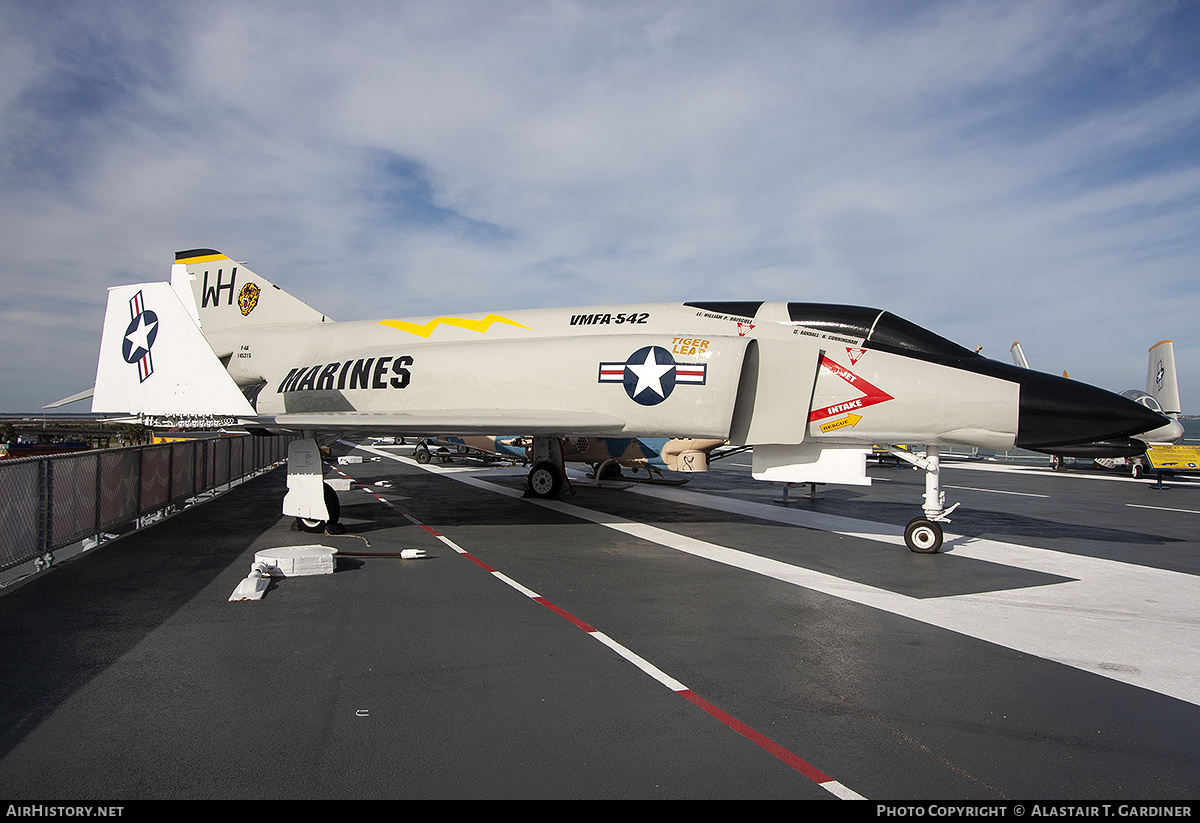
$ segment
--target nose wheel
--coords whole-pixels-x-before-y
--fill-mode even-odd
[[[925,518],[915,518],[907,524],[904,536],[905,542],[911,552],[920,553],[935,553],[940,550],[943,540],[943,532],[939,523]]]
[[[904,534],[905,545],[914,553],[937,553],[943,545],[942,523],[949,522],[949,516],[958,506],[958,502],[946,508],[944,494],[940,489],[940,468],[939,447],[927,445],[925,454],[916,454],[908,450],[890,446],[887,450],[898,458],[910,463],[916,468],[925,472],[924,516],[915,518],[907,524]]]

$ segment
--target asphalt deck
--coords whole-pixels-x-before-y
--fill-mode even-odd
[[[1070,799],[1188,801],[1200,797],[1200,616],[1200,480],[1169,481],[1169,490],[1098,471],[1017,470],[980,461],[947,462],[941,478],[949,500],[961,500],[940,555],[913,555],[902,544],[902,524],[919,513],[923,478],[911,469],[872,466],[872,487],[817,487],[817,497],[751,480],[747,458],[730,458],[682,487],[588,488],[546,502],[523,497],[523,469],[483,468],[469,460],[418,466],[408,446],[357,449],[342,443],[333,451],[365,462],[330,465],[327,478],[352,478],[352,489],[339,492],[345,535],[308,535],[279,513],[286,475],[279,469],[38,575],[0,595],[0,798],[31,800],[445,798],[829,798],[1004,800]],[[260,550],[317,544],[339,549],[335,574],[274,579],[261,601],[229,602]],[[404,549],[423,550],[421,560],[393,557]]]

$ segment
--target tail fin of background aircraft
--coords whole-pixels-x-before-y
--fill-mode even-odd
[[[1146,388],[1146,392],[1156,399],[1167,416],[1177,417],[1181,411],[1172,341],[1164,339],[1150,348]]]
[[[254,411],[201,333],[196,322],[169,283],[161,282],[115,287],[109,290],[92,406],[93,412],[115,412],[170,416],[253,416]]]
[[[194,249],[177,252],[171,275],[171,284],[183,304],[188,307],[205,336],[228,331],[267,326],[286,325],[332,321],[323,314],[222,253],[209,249]]]

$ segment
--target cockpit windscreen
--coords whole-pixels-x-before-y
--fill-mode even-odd
[[[863,340],[863,347],[926,358],[941,359],[979,358],[977,353],[886,311],[862,307],[811,303],[788,303],[791,322],[826,333]]]

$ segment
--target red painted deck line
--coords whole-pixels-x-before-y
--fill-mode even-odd
[[[651,676],[726,726],[762,748],[783,763],[841,799],[866,799],[818,769],[807,761],[771,739],[708,702],[628,649],[605,635],[590,625],[479,560],[448,538],[422,523],[373,491],[367,490],[369,494],[497,578],[594,637]]]

